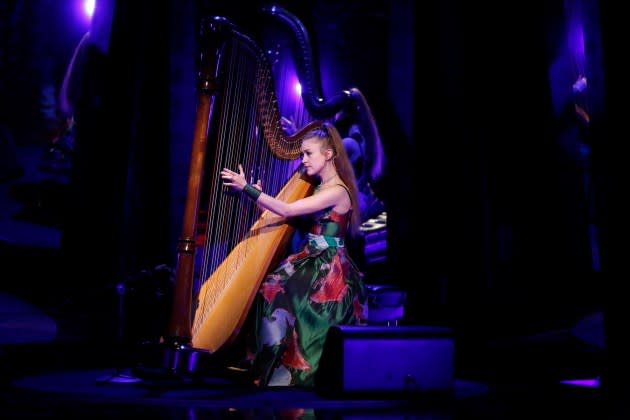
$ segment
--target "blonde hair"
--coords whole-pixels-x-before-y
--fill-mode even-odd
[[[333,153],[333,162],[338,175],[348,189],[352,206],[352,211],[349,229],[350,236],[354,237],[358,235],[361,219],[360,208],[358,198],[358,189],[354,170],[346,151],[341,137],[338,131],[333,124],[323,121],[322,125],[307,132],[303,138],[305,140],[310,138],[317,137],[321,143],[323,149],[332,149]]]

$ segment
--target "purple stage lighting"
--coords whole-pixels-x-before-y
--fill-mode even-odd
[[[87,30],[91,25],[96,6],[96,0],[73,0],[67,3],[67,10],[72,16],[74,21],[76,22],[74,26],[75,26],[81,30]]]
[[[83,0],[82,3],[82,9],[85,16],[88,20],[91,20],[95,9],[96,1],[94,0]]]
[[[598,376],[594,378],[571,379],[569,379],[560,381],[561,384],[579,386],[597,388],[600,386],[600,380]]]

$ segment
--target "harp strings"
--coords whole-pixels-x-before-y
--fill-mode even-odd
[[[254,203],[234,194],[228,193],[217,175],[222,167],[237,168],[239,163],[243,165],[248,182],[255,183],[260,178],[264,192],[276,196],[299,164],[299,160],[278,159],[265,137],[286,140],[280,124],[266,125],[272,132],[264,134],[260,120],[277,112],[277,101],[274,97],[274,82],[271,74],[255,55],[234,37],[225,52],[223,78],[224,82],[220,116],[217,123],[216,144],[209,143],[209,147],[215,150],[213,158],[209,176],[210,181],[207,203],[207,222],[198,262],[195,291],[198,295],[197,303],[201,306],[197,312],[203,314],[195,319],[195,325],[205,322],[204,316],[221,298],[242,260],[262,244],[250,233],[250,229],[261,213]],[[294,151],[297,143],[293,139],[272,145],[281,151],[280,155]],[[264,93],[271,94],[271,99],[261,102],[256,100]],[[231,252],[236,252],[234,258],[225,259]],[[236,247],[247,236],[251,239]]]
[[[241,162],[246,169],[251,164],[253,154],[251,149],[255,148],[255,91],[252,82],[255,76],[255,69],[252,65],[251,54],[245,54],[241,44],[235,39],[230,39],[229,46],[225,48],[222,78],[223,82],[219,118],[217,122],[216,140],[207,146],[215,149],[211,164],[207,163],[206,168],[210,192],[207,197],[207,213],[208,221],[200,254],[196,290],[205,294],[199,300],[206,306],[211,307],[219,297],[219,292],[225,285],[220,283],[228,276],[221,275],[217,276],[218,281],[208,284],[204,283],[211,273],[215,272],[237,241],[245,235],[254,216],[255,209],[250,205],[241,205],[237,196],[228,193],[217,173],[224,167],[235,168]]]

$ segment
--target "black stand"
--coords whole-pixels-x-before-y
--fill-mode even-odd
[[[137,383],[143,380],[125,372],[129,372],[129,369],[124,369],[120,366],[123,360],[124,332],[124,323],[125,319],[124,312],[124,298],[126,290],[124,282],[116,284],[116,290],[118,297],[118,314],[117,325],[118,331],[118,343],[117,349],[118,357],[117,365],[113,374],[113,375],[97,379],[96,383]]]

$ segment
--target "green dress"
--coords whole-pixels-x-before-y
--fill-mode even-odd
[[[367,318],[367,297],[362,274],[346,252],[344,240],[351,213],[339,214],[330,209],[316,215],[301,250],[285,258],[276,269],[268,274],[261,286],[254,305],[254,333],[249,343],[247,356],[255,384],[262,386],[293,386],[312,387],[327,333],[330,326],[366,324]]]

